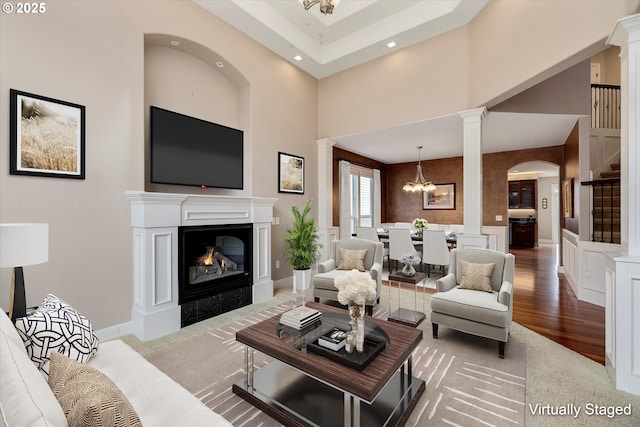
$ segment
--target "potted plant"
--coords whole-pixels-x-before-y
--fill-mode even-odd
[[[285,240],[289,245],[284,254],[285,258],[289,261],[293,269],[294,279],[293,285],[294,299],[296,298],[298,290],[302,292],[302,302],[304,305],[304,297],[305,291],[310,287],[311,273],[311,266],[317,262],[320,258],[320,250],[319,237],[314,217],[309,216],[312,201],[310,198],[301,213],[297,206],[292,206],[293,221],[291,228],[287,229],[288,234]]]

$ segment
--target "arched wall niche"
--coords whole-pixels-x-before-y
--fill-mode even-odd
[[[250,124],[250,84],[240,71],[213,50],[191,40],[167,34],[145,34],[144,43],[145,151],[145,190],[156,192],[209,194],[222,195],[251,195],[252,135]],[[243,130],[244,134],[244,190],[234,190],[211,188],[203,189],[196,187],[155,184],[150,182],[149,157],[149,106],[155,106],[208,121]]]

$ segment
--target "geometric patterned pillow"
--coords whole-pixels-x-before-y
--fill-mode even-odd
[[[480,264],[471,263],[463,260],[460,260],[462,272],[462,276],[459,287],[461,289],[468,289],[489,292],[493,291],[490,281],[491,274],[494,267],[494,263]]]
[[[49,372],[49,361],[51,352],[57,352],[79,362],[85,363],[98,352],[99,341],[89,320],[64,301],[54,295],[49,294],[35,312],[28,317],[18,318],[16,322],[16,327],[24,343],[28,356],[47,379]]]
[[[138,426],[142,425],[138,416],[131,404],[121,391],[106,375],[95,369],[54,352],[51,356],[50,366],[49,385],[64,412],[68,422],[69,426],[112,426],[117,427]]]
[[[357,250],[348,250],[343,248],[339,248],[340,260],[337,270],[350,270],[355,269],[360,271],[364,271],[364,259],[367,253],[367,249]]]

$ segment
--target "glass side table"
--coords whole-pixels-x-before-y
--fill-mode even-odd
[[[422,304],[422,311],[419,311],[418,300],[418,294],[417,289],[419,284],[424,281],[426,274],[423,272],[417,272],[412,276],[403,276],[400,270],[389,274],[389,313],[388,320],[415,327],[425,319],[425,299],[424,292],[421,292]],[[403,284],[413,286],[414,293],[413,298],[413,309],[402,307],[400,293]],[[392,287],[394,283],[397,284],[397,310],[393,311]]]

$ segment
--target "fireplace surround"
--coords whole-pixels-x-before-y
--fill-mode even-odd
[[[187,317],[185,325],[236,308],[235,304],[254,304],[266,301],[273,297],[273,281],[271,277],[271,228],[275,198],[194,195],[137,191],[127,191],[126,196],[130,203],[133,238],[133,287],[132,332],[144,342],[179,330],[183,325],[183,317]],[[242,268],[249,268],[249,285],[233,286],[224,285],[222,291],[208,296],[197,295],[194,299],[181,300],[179,289],[180,229],[187,230],[200,227],[215,230],[224,227],[248,231],[250,238],[244,248],[250,251],[250,265]],[[237,252],[237,242],[230,242],[227,252]],[[230,254],[227,258],[237,263],[234,259],[238,254]]]

